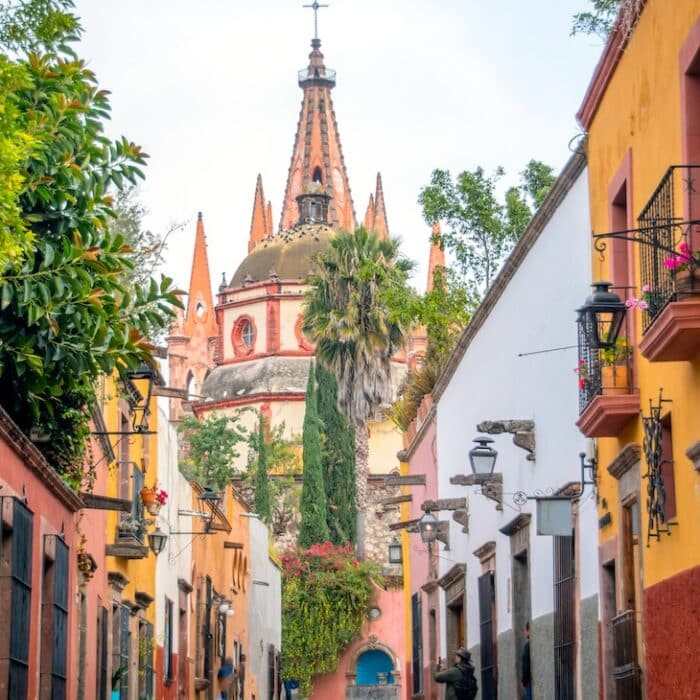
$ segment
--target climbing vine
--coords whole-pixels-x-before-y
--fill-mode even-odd
[[[379,565],[375,562],[357,560],[350,544],[339,546],[326,542],[313,545],[308,549],[290,549],[281,556],[283,574],[282,615],[283,676],[285,680],[297,680],[303,695],[310,696],[314,677],[333,672],[343,651],[359,634],[372,598],[373,582],[380,579]]]

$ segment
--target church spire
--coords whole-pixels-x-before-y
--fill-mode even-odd
[[[303,91],[302,104],[287,181],[280,225],[280,231],[296,225],[298,218],[297,197],[313,183],[320,184],[330,198],[329,202],[328,219],[331,225],[351,231],[356,228],[355,214],[330,92],[335,85],[335,71],[325,68],[323,55],[320,50],[321,42],[315,37],[311,43],[308,68],[299,71],[298,82]]]
[[[441,230],[439,222],[435,222],[432,226],[431,244],[430,248],[428,270],[427,291],[432,291],[434,284],[435,268],[440,267],[445,268],[445,258],[444,251],[441,244]]]
[[[376,189],[374,200],[375,213],[374,216],[373,229],[381,239],[385,239],[389,237],[389,232],[385,206],[381,175],[380,173],[377,174]]]
[[[373,230],[375,214],[374,196],[370,193],[368,206],[365,214],[364,223],[364,227],[368,232]]]
[[[211,289],[211,279],[209,269],[207,249],[202,215],[199,211],[197,221],[194,250],[187,306],[184,322],[184,334],[191,337],[197,324],[203,323],[211,330],[210,335],[215,335],[216,323],[214,313],[214,307]]]
[[[271,222],[267,221],[268,210],[271,214],[271,209],[270,204],[266,205],[265,200],[261,175],[258,173],[256,184],[248,248],[249,253],[264,239],[271,235]]]

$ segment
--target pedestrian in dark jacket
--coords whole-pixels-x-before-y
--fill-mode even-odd
[[[439,665],[433,670],[433,677],[435,681],[446,685],[445,700],[462,700],[462,697],[469,698],[475,697],[477,684],[474,675],[474,668],[471,662],[471,654],[467,649],[461,648],[455,652],[454,661],[454,665],[444,671]],[[458,686],[463,687],[473,685],[473,692],[468,695],[460,696],[458,692]]]
[[[530,629],[529,622],[527,622],[524,629],[524,634],[526,641],[522,651],[521,664],[521,680],[525,693],[525,700],[532,700],[532,687],[531,666],[530,643]]]

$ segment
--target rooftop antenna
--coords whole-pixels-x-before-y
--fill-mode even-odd
[[[326,4],[321,4],[316,0],[311,4],[303,5],[304,8],[312,8],[314,12],[314,39],[318,41],[318,26],[317,17],[318,9],[322,8],[326,8],[330,5]]]

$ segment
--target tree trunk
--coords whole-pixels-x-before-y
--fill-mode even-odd
[[[357,550],[360,555],[364,555],[365,547],[365,522],[367,503],[368,481],[368,428],[366,423],[361,426],[355,428],[355,464],[356,486],[356,538]]]

